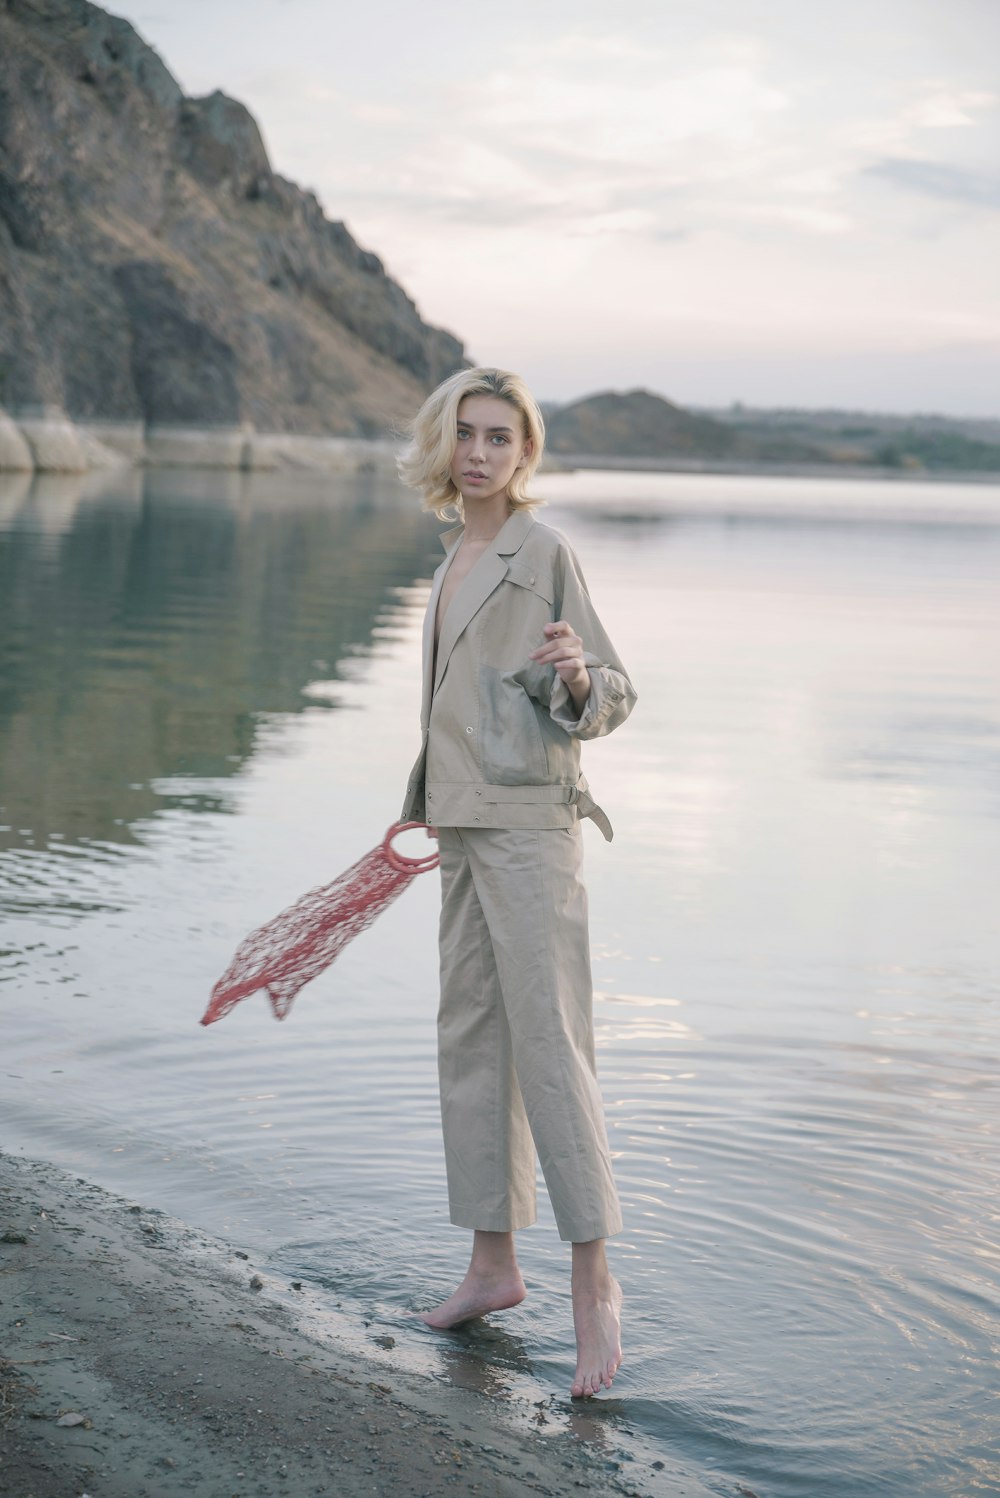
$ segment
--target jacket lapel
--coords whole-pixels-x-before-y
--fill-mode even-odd
[[[475,615],[507,574],[507,557],[519,549],[533,522],[530,512],[518,510],[509,518],[462,583],[452,599],[444,619],[438,646],[433,688],[436,693],[444,676],[451,653],[458,640]],[[433,648],[434,615],[444,575],[456,551],[455,546],[439,573],[428,614],[432,660]],[[430,675],[425,636],[425,691]],[[447,545],[455,531],[442,535],[442,543]]]
[[[444,578],[457,551],[463,532],[463,526],[457,526],[441,534],[439,539],[447,554],[434,573],[431,591],[424,618],[422,640],[422,682],[421,727],[426,731],[429,721],[430,704],[432,699],[433,677],[435,658],[435,625],[439,601]]]

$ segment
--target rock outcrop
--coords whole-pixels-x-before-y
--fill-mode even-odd
[[[16,418],[29,409],[63,410],[73,421],[242,426],[269,432],[376,437],[464,359],[458,340],[423,323],[411,299],[341,223],[328,220],[315,196],[272,172],[259,128],[243,105],[221,93],[187,99],[161,60],[128,23],[83,0],[0,0],[0,405]]]

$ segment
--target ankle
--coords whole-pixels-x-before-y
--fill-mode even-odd
[[[491,1282],[514,1280],[520,1278],[520,1272],[516,1262],[499,1263],[494,1261],[478,1261],[474,1259],[470,1264],[466,1275],[473,1279]]]
[[[605,1270],[602,1274],[573,1274],[571,1278],[572,1295],[604,1300],[612,1298],[615,1284],[615,1280],[609,1271]]]
[[[587,1242],[573,1243],[571,1279],[573,1291],[601,1296],[609,1294],[614,1283],[607,1260],[604,1240],[599,1239]]]
[[[513,1235],[504,1233],[492,1233],[476,1231],[468,1272],[471,1277],[492,1281],[521,1278],[515,1254]]]

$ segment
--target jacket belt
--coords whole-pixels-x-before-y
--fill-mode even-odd
[[[607,816],[599,805],[592,799],[585,777],[581,776],[577,786],[573,788],[577,793],[574,798],[578,804],[581,817],[586,817],[592,819],[598,827],[607,841],[613,841],[613,828]]]
[[[462,790],[473,790],[477,795],[481,793],[484,802],[496,804],[578,804],[580,816],[592,819],[601,831],[607,841],[613,840],[613,829],[605,813],[592,797],[585,777],[581,776],[575,785],[530,785],[520,786],[498,785],[484,783],[479,785],[462,785]]]
[[[574,785],[516,786],[485,784],[481,787],[484,800],[493,803],[573,804],[578,798],[578,788]]]

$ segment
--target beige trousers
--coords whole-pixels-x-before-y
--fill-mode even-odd
[[[587,1242],[616,1232],[622,1227],[594,1061],[592,998],[586,891],[581,880],[582,838],[579,827],[538,830],[439,827],[442,885],[440,934],[441,996],[438,1024],[441,1103],[451,1219],[457,1226],[505,1232],[530,1225],[535,1220],[535,1151],[539,1158],[561,1239]]]

